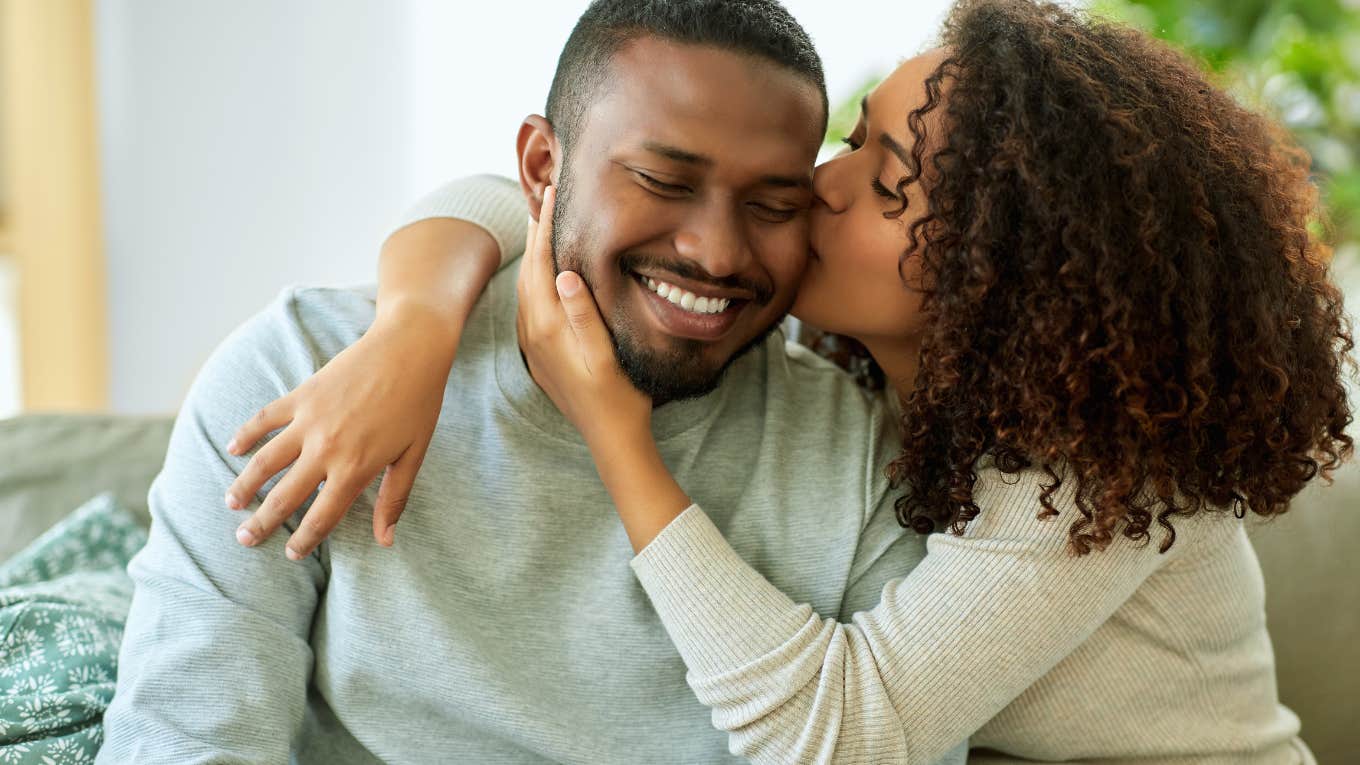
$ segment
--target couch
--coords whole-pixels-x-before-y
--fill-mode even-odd
[[[1312,485],[1297,499],[1291,512],[1274,521],[1252,524],[1252,536],[1266,576],[1267,616],[1276,652],[1280,697],[1303,721],[1302,735],[1323,764],[1360,763],[1360,549],[1360,467],[1352,463],[1338,473],[1335,486]],[[146,495],[150,482],[161,466],[172,422],[170,417],[40,414],[0,420],[0,560],[4,560],[81,503],[102,491],[112,491],[147,522]]]

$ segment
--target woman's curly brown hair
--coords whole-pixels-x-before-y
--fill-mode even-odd
[[[1171,517],[1209,511],[1278,515],[1310,479],[1329,475],[1353,450],[1343,376],[1353,343],[1340,292],[1329,280],[1330,250],[1308,230],[1319,213],[1307,156],[1271,121],[1245,109],[1209,82],[1193,61],[1134,29],[1096,20],[1059,5],[1018,0],[962,0],[943,27],[946,59],[925,82],[927,102],[906,119],[915,143],[903,187],[922,180],[926,206],[914,213],[903,263],[920,258],[926,325],[915,389],[904,401],[904,453],[889,466],[891,479],[908,490],[896,505],[900,523],[922,533],[947,528],[958,534],[980,512],[973,495],[979,459],[989,454],[1006,473],[1039,463],[1048,474],[1039,517],[1057,516],[1051,498],[1064,477],[1075,482],[1079,517],[1067,532],[1075,555],[1105,548],[1118,535],[1145,543],[1157,523],[1163,552],[1176,540]]]

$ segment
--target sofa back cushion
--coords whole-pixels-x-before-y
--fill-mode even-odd
[[[1360,556],[1355,551],[1360,542],[1360,465],[1353,462],[1337,472],[1335,485],[1325,486],[1317,480],[1294,499],[1290,511],[1280,517],[1248,527],[1265,576],[1267,624],[1275,651],[1280,700],[1297,714],[1302,722],[1301,738],[1313,749],[1319,763],[1360,763],[1360,647]]]
[[[111,491],[121,504],[136,513],[144,525],[149,524],[146,496],[152,479],[161,470],[173,420],[170,416],[137,417],[106,415],[61,414],[35,414],[0,420],[0,563],[9,558],[80,504],[102,492]]]

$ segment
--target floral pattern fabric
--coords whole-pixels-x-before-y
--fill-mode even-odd
[[[113,494],[101,494],[82,506],[0,567],[0,765],[38,763],[45,765],[92,763],[103,739],[101,718],[114,693],[118,651],[134,585],[124,569],[132,555],[146,543],[147,534],[131,511],[119,505]]]

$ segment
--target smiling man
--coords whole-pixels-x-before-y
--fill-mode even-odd
[[[521,183],[536,199],[554,171],[560,176],[553,242],[558,268],[580,272],[596,296],[614,338],[622,367],[633,383],[659,403],[711,393],[727,366],[766,337],[789,310],[808,249],[805,211],[811,200],[811,170],[824,131],[826,103],[819,62],[809,46],[796,55],[703,46],[661,38],[643,38],[620,47],[602,68],[630,75],[610,78],[609,72],[578,71],[575,76],[598,82],[587,113],[564,107],[562,94],[573,92],[560,75],[548,99],[549,120],[530,118],[520,132]]]
[[[685,667],[628,566],[632,553],[583,442],[526,371],[516,338],[515,268],[498,274],[468,320],[433,440],[404,514],[402,539],[392,550],[373,545],[365,516],[376,498],[366,489],[354,515],[312,553],[289,562],[279,534],[253,549],[233,541],[237,516],[222,508],[222,496],[247,463],[223,450],[238,422],[298,385],[364,334],[376,315],[371,290],[291,289],[228,338],[202,369],[177,420],[165,465],[151,489],[151,539],[128,568],[137,584],[99,762],[174,763],[217,762],[716,763],[736,760],[685,680]],[[843,619],[876,603],[883,583],[907,573],[924,554],[921,540],[899,528],[882,470],[893,442],[861,436],[889,428],[878,406],[833,367],[771,336],[790,304],[806,255],[810,173],[827,115],[821,66],[805,33],[774,0],[602,0],[589,8],[566,43],[544,117],[529,117],[519,133],[520,184],[486,187],[480,206],[520,211],[522,193],[535,216],[547,184],[559,187],[556,255],[589,280],[635,383],[659,402],[653,420],[663,457],[741,555],[790,596]],[[291,469],[277,486],[303,497],[323,477]],[[843,425],[808,433],[808,421]]]

